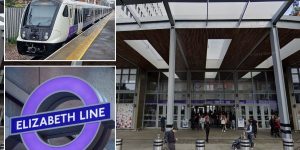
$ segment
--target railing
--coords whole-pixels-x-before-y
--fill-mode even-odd
[[[9,7],[5,9],[5,16],[6,20],[5,25],[5,31],[6,39],[16,38],[18,35],[19,27],[22,17],[22,15],[24,8],[13,8]]]

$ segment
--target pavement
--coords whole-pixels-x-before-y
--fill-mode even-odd
[[[114,20],[113,18],[113,25],[108,23],[115,15],[114,11],[108,15],[103,18],[85,31],[80,34],[52,54],[48,57],[47,56],[46,60],[79,60],[83,59],[87,60],[107,60],[114,59],[115,52],[114,47],[115,32],[114,27],[115,27]],[[104,39],[108,38],[107,44],[102,44],[97,47],[92,51],[90,50],[90,46],[93,46],[95,42],[96,43],[100,42],[97,37],[101,37],[102,39],[102,31],[106,29],[111,26],[113,26],[112,32],[106,33],[110,35],[108,36],[103,37]],[[110,53],[98,53],[104,50],[105,48],[110,46],[113,46],[113,50],[110,50]],[[88,53],[94,57],[89,57],[85,56],[86,54],[87,53]]]
[[[17,48],[16,44],[11,44],[7,42],[5,44],[5,60],[30,60],[34,57],[33,56],[23,55],[19,54]]]
[[[128,130],[117,130],[117,138],[123,138],[123,145],[122,150],[151,150],[153,149],[152,145],[155,138],[160,134],[160,138],[164,134],[158,129],[145,129],[140,131]],[[226,132],[221,132],[221,129],[211,129],[209,139],[209,143],[206,143],[205,148],[207,150],[231,150],[231,145],[234,139],[237,139],[243,132],[243,130],[229,130]],[[178,138],[176,145],[176,150],[195,150],[195,139],[205,139],[205,131],[201,130],[181,129],[176,134],[176,138]],[[270,136],[270,130],[266,129],[262,130],[258,130],[257,138],[254,140],[255,146],[253,149],[258,150],[267,150],[265,149],[274,150],[282,150],[282,142],[281,138],[275,138]],[[294,150],[300,150],[300,132],[293,132],[294,146]]]
[[[114,60],[115,58],[115,17],[114,12],[112,12],[113,16],[111,18],[105,26],[101,32],[94,41],[89,48],[82,58],[82,60]]]

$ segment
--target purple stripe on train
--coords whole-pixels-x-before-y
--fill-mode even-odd
[[[78,26],[76,25],[72,26],[69,28],[68,38],[69,38],[75,35],[78,29]]]

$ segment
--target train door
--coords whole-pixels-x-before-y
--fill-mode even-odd
[[[70,27],[73,26],[74,21],[73,18],[73,6],[72,5],[68,5],[69,13],[69,17],[68,15],[69,19],[69,25]]]
[[[94,8],[92,9],[93,13],[92,12],[93,15],[93,25],[95,23],[96,19],[96,8]]]
[[[83,24],[81,20],[81,16],[80,11],[81,13],[81,7],[80,6],[76,6],[74,16],[74,25],[78,27],[77,28],[76,34],[77,34],[81,33],[83,26]]]

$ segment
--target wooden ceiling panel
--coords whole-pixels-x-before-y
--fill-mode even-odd
[[[170,32],[171,31],[163,29],[165,30],[148,30],[142,31],[144,35],[144,39],[147,39],[160,55],[167,63],[168,65],[169,61],[169,50],[170,36]]]
[[[280,42],[280,45],[281,49],[283,47],[295,38],[300,38],[300,30],[291,29],[279,28],[278,30],[278,34]]]
[[[270,31],[268,28],[253,28],[249,29],[176,29],[177,35],[181,41],[182,47],[191,70],[204,70],[206,65],[207,45],[207,39],[232,39],[231,43],[227,52],[221,65],[220,70],[233,70],[245,59],[245,60],[238,69],[242,69],[245,70],[254,68],[266,59],[271,56],[271,49],[269,36],[252,52],[246,60],[245,58],[251,50],[261,38],[264,35]],[[123,41],[126,40],[148,40],[167,63],[169,63],[169,45],[170,33],[169,29],[163,29],[159,30],[135,31],[121,32],[117,32],[117,64],[121,65],[123,63],[130,61],[130,64],[134,64],[146,69],[155,69],[155,67],[142,56]],[[295,38],[300,38],[300,30],[284,29],[278,29],[279,33],[281,48]],[[177,45],[176,56],[176,70],[186,70],[184,62]],[[298,60],[300,53],[299,51],[284,61],[284,65],[291,64]]]
[[[139,40],[144,38],[140,32],[117,32],[116,48],[117,56],[117,64],[119,63],[118,61],[122,62],[123,61],[118,59],[118,58],[122,58],[123,60],[130,61],[131,64],[136,64],[134,65],[138,66],[143,69],[154,69],[155,67],[148,61],[142,56],[132,48],[126,43],[125,44],[124,40]]]
[[[262,62],[264,61],[271,56],[271,51],[270,38],[269,36],[264,40],[263,40],[261,44],[255,49],[241,65],[238,69],[243,70],[249,69],[253,69]]]
[[[225,70],[228,69],[234,69],[238,67],[238,66],[251,50],[256,43],[260,40],[263,35],[267,33],[270,30],[263,28],[252,28],[250,29],[237,29],[235,32],[230,45],[225,56],[221,66],[220,68]]]
[[[206,63],[207,42],[207,34],[206,29],[176,29],[177,33],[181,40],[182,46],[186,56],[190,69],[205,69]]]
[[[283,62],[282,62],[284,67],[300,67],[300,47],[299,50],[297,52],[283,60]]]

